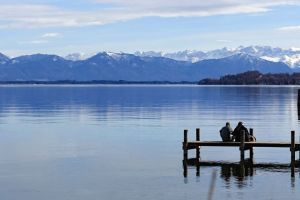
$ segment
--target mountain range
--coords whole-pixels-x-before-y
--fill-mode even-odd
[[[157,52],[152,51],[144,52],[136,52],[135,55],[142,56],[163,57],[170,58],[176,60],[195,62],[208,59],[217,59],[226,57],[240,53],[247,54],[267,60],[275,62],[282,62],[286,64],[291,68],[300,67],[300,49],[296,48],[284,49],[278,47],[274,48],[269,46],[251,46],[245,47],[241,46],[235,49],[223,48],[205,52],[201,51],[195,51],[188,50],[171,53]]]
[[[300,48],[296,48],[284,49],[278,47],[274,48],[269,46],[251,46],[245,47],[241,46],[233,49],[227,48],[223,48],[205,52],[204,51],[188,50],[181,51],[170,53],[150,51],[144,52],[140,52],[138,51],[134,53],[136,56],[147,57],[163,57],[172,59],[180,61],[197,62],[202,60],[213,59],[217,59],[226,57],[240,53],[248,54],[257,57],[274,62],[282,62],[286,64],[291,68],[300,67]],[[80,60],[84,60],[97,54],[95,53],[86,54],[82,53],[74,53],[66,56],[65,55],[65,59],[75,61]]]
[[[0,53],[0,81],[49,81],[68,80],[83,81],[102,80],[117,81],[121,80],[130,81],[171,81],[175,82],[186,81],[198,81],[205,78],[218,78],[227,74],[234,74],[254,70],[264,73],[290,73],[300,71],[299,67],[292,67],[282,62],[275,62],[260,58],[263,56],[254,56],[249,52],[253,51],[250,47],[248,53],[240,52],[226,55],[226,49],[215,51],[214,58],[204,59],[197,61],[174,59],[156,55],[137,54],[113,53],[102,52],[85,59],[82,54],[75,55],[64,58],[56,55],[38,54],[21,56],[13,58],[10,58]],[[276,49],[272,49],[268,54],[270,56],[272,51],[274,55],[279,55]],[[293,56],[292,53],[297,51],[286,50],[289,56]],[[76,58],[81,55],[81,59]],[[209,53],[212,57],[213,53]],[[201,52],[196,55],[201,55]]]

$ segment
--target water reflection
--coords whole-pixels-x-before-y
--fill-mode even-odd
[[[239,163],[221,162],[213,161],[205,162],[197,161],[194,157],[186,162],[183,161],[183,176],[187,179],[188,177],[188,170],[192,170],[196,171],[196,176],[201,177],[201,168],[219,168],[220,177],[224,182],[226,188],[231,188],[233,183],[239,188],[248,187],[248,182],[247,181],[257,174],[256,171],[265,172],[280,173],[280,174],[284,173],[286,174],[291,173],[291,187],[295,187],[295,170],[291,170],[290,164],[278,163],[257,163],[245,162]],[[299,171],[299,168],[295,168]]]
[[[82,108],[88,108],[101,116],[103,112],[108,113],[115,111],[119,113],[128,108],[133,108],[135,112],[138,107],[144,109],[151,108],[151,112],[163,108],[177,108],[183,106],[196,106],[197,109],[205,109],[217,111],[221,111],[228,110],[239,107],[247,107],[247,112],[253,112],[259,104],[261,113],[263,111],[268,111],[268,105],[272,105],[273,109],[277,109],[277,111],[285,111],[287,105],[296,104],[295,94],[296,88],[250,87],[246,88],[240,87],[204,87],[184,86],[180,87],[170,86],[122,86],[118,87],[114,86],[91,86],[87,87],[49,86],[37,86],[33,87],[21,86],[16,86],[12,87],[0,87],[0,113],[11,110],[16,111],[21,108],[20,112],[27,112],[28,115],[36,112],[48,116],[60,110],[74,110]],[[240,111],[244,112],[244,108]]]
[[[236,185],[240,188],[245,186],[246,181],[244,181],[248,179],[248,177],[252,177],[254,173],[254,168],[249,165],[221,165],[221,173],[220,177],[226,182],[225,186],[230,187],[231,181],[232,183],[231,178],[234,178]]]

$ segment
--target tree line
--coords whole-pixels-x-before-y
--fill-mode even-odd
[[[258,71],[250,71],[246,72],[234,75],[226,75],[218,79],[212,79],[208,78],[200,80],[198,83],[200,85],[300,85],[300,73],[296,73],[290,74],[286,73],[282,73],[270,74],[272,73],[263,74]]]

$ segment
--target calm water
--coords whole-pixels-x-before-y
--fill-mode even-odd
[[[0,86],[0,199],[7,200],[23,199],[28,200],[87,200],[102,199],[159,200],[206,199],[213,170],[217,172],[214,199],[300,199],[300,176],[298,170],[295,179],[291,179],[289,169],[254,169],[253,175],[240,178],[236,170],[218,167],[201,167],[199,178],[194,167],[190,167],[187,179],[183,177],[181,142],[183,137],[183,129],[189,129],[190,136],[193,140],[195,128],[201,128],[201,140],[219,140],[218,130],[229,120],[234,127],[240,119],[248,127],[252,127],[258,140],[290,141],[290,130],[295,130],[299,139],[299,123],[297,113],[297,87],[210,87],[188,86],[23,86]],[[201,159],[212,160],[239,161],[239,152],[237,148],[214,148],[208,147],[201,149]],[[288,163],[290,158],[289,149],[262,149],[255,149],[255,162],[271,162]]]

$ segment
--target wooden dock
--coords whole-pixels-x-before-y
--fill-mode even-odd
[[[249,164],[253,166],[260,166],[259,164],[254,163],[253,159],[254,155],[254,148],[264,147],[265,148],[288,148],[290,151],[290,158],[291,160],[289,166],[291,169],[291,176],[294,177],[295,171],[295,167],[298,167],[300,163],[300,143],[295,141],[295,131],[291,131],[291,137],[290,142],[269,142],[265,141],[265,142],[261,141],[255,142],[245,142],[245,132],[242,133],[241,142],[233,142],[211,141],[200,141],[200,129],[196,129],[196,141],[188,141],[188,130],[184,130],[184,137],[182,149],[183,149],[183,155],[184,175],[186,178],[187,174],[187,167],[192,161],[194,165],[201,166],[199,165],[206,166],[217,166],[217,162],[205,161],[201,161],[200,156],[200,146],[221,147],[239,147],[240,155],[240,159],[239,161],[243,166],[246,162],[248,166]],[[196,152],[196,158],[192,159],[188,159],[188,151],[195,148]],[[249,158],[245,160],[245,151],[249,150]],[[295,155],[298,150],[299,152],[299,158],[297,161]],[[253,129],[250,129],[250,135],[253,135]],[[269,162],[268,166],[273,166]],[[267,165],[262,165],[263,167]]]

